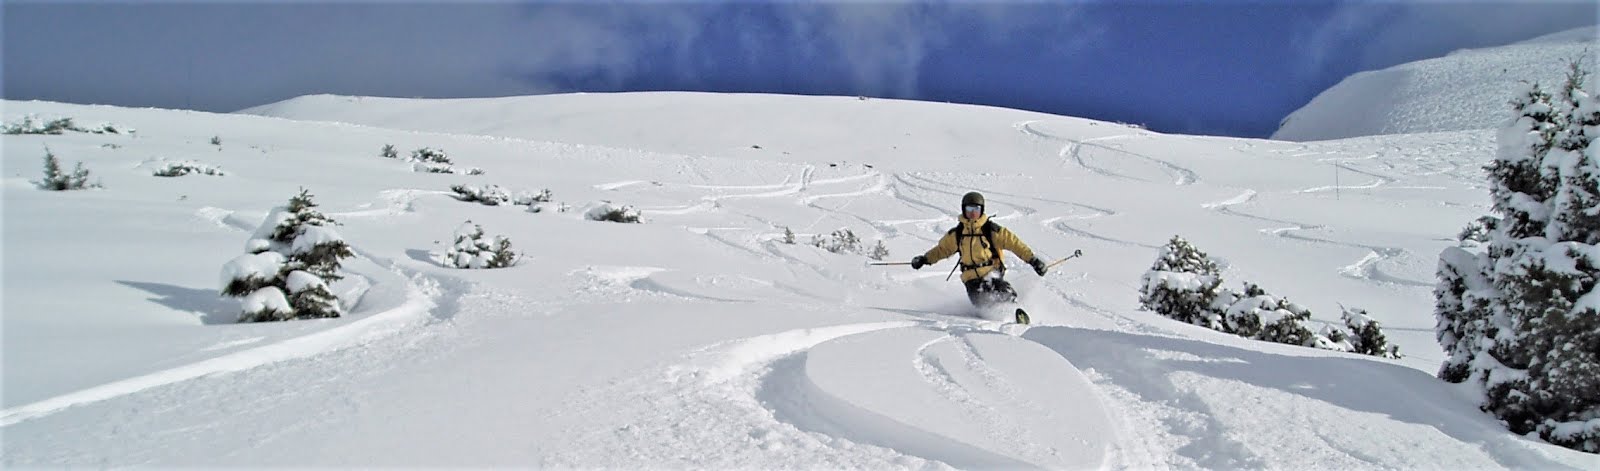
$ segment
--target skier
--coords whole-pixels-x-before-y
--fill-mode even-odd
[[[962,270],[961,277],[971,303],[981,308],[1004,302],[1014,302],[1018,296],[1012,285],[1003,279],[1005,269],[1000,250],[1008,250],[1028,263],[1039,276],[1046,275],[1047,265],[1036,256],[1031,249],[1009,230],[991,221],[985,211],[985,199],[979,192],[969,192],[962,197],[962,212],[957,226],[948,231],[932,249],[911,259],[911,268],[916,269],[935,263],[954,254],[960,254],[957,260]],[[1016,312],[1017,323],[1028,323],[1028,315],[1019,307]]]

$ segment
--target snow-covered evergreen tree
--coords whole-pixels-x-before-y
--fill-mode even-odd
[[[443,256],[440,263],[457,268],[472,268],[479,269],[502,268],[514,265],[518,259],[518,255],[511,248],[511,241],[502,235],[486,238],[482,227],[468,220],[457,228],[453,237],[454,241],[451,247]]]
[[[1302,324],[1310,319],[1311,313],[1306,309],[1285,299],[1270,295],[1256,284],[1247,282],[1244,292],[1238,294],[1228,293],[1218,299],[1238,298],[1225,308],[1223,331],[1258,340],[1311,347],[1317,346],[1317,335]]]
[[[1480,385],[1485,393],[1482,408],[1498,416],[1515,433],[1535,432],[1555,444],[1600,453],[1600,287],[1600,166],[1595,165],[1600,149],[1594,142],[1600,134],[1600,104],[1578,85],[1584,82],[1584,72],[1575,62],[1556,98],[1542,92],[1537,84],[1527,86],[1511,103],[1515,114],[1500,131],[1496,160],[1487,167],[1494,213],[1499,217],[1489,232],[1487,245],[1465,242],[1442,252],[1436,294],[1437,337],[1449,355],[1438,374],[1445,380]]]
[[[1143,309],[1150,310],[1184,322],[1215,329],[1222,330],[1221,317],[1213,306],[1222,290],[1220,271],[1215,262],[1180,236],[1175,235],[1165,246],[1150,270],[1142,277],[1140,302]]]
[[[42,179],[32,182],[41,189],[54,191],[77,190],[95,188],[99,188],[101,185],[89,183],[89,172],[84,166],[82,162],[77,163],[73,172],[69,174],[61,169],[60,162],[52,152],[47,147],[44,161],[44,175]]]
[[[274,208],[266,217],[246,245],[247,253],[225,264],[222,273],[223,295],[242,298],[240,322],[247,322],[340,317],[342,308],[326,283],[343,278],[338,273],[342,259],[353,256],[350,247],[332,227],[337,223],[318,212],[310,194],[304,189],[287,206]]]
[[[1358,353],[1386,358],[1399,358],[1398,346],[1389,344],[1377,321],[1372,319],[1364,308],[1344,308],[1342,315],[1343,322],[1350,332],[1349,342],[1354,352]]]
[[[874,260],[885,260],[890,254],[889,250],[881,239],[880,239],[867,255],[870,258]]]

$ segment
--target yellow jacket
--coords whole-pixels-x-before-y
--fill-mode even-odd
[[[986,213],[975,220],[960,216],[960,224],[946,233],[935,246],[924,254],[928,264],[932,264],[950,256],[959,253],[958,261],[963,269],[961,277],[963,282],[982,277],[997,269],[1003,268],[1003,261],[997,258],[999,250],[1008,250],[1025,261],[1032,260],[1035,256],[1030,247],[1021,241],[1013,232],[996,224],[992,233],[993,243],[998,249],[992,248],[984,236],[982,228],[989,221]]]

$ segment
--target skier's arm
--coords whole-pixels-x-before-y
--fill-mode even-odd
[[[994,234],[994,243],[1001,249],[1010,251],[1021,259],[1026,262],[1030,262],[1036,257],[1031,248],[1023,242],[1010,230],[1002,227],[998,232]]]
[[[933,248],[929,250],[923,255],[929,264],[935,263],[956,253],[957,249],[955,233],[953,232],[947,232]]]

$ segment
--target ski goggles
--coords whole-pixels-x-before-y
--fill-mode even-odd
[[[980,205],[967,205],[963,207],[965,212],[974,213],[980,213],[984,208]]]

